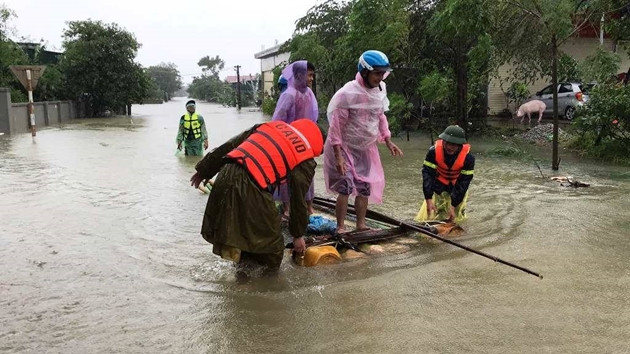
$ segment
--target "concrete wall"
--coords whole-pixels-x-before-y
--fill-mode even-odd
[[[600,44],[598,38],[574,38],[569,40],[560,47],[560,50],[577,60],[582,61],[588,56],[592,55]],[[488,89],[488,106],[490,115],[497,114],[506,108],[506,100],[497,80],[493,79],[490,83]],[[617,52],[621,57],[620,72],[626,72],[630,66],[630,59],[625,48],[618,46]],[[529,86],[530,95],[550,84],[551,78],[547,77],[536,81]],[[508,77],[512,66],[510,65],[504,65],[499,68],[499,75],[502,77]],[[604,39],[603,47],[608,50],[613,50],[613,41],[609,39]],[[506,91],[511,83],[504,83],[503,89]],[[509,109],[513,112],[517,109],[511,105]]]
[[[10,90],[5,88],[0,88],[0,132],[7,134],[14,134],[30,132],[29,120],[27,103],[11,103],[10,94]],[[34,102],[35,122],[38,129],[42,127],[49,126],[65,122],[77,117],[77,110],[74,106],[74,102],[70,101],[48,101],[44,102]]]
[[[12,109],[11,105],[10,90],[7,88],[0,88],[0,133],[10,134],[10,120]]]

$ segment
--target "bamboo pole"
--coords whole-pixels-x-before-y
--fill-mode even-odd
[[[499,263],[506,265],[543,279],[542,275],[538,273],[510,262],[501,259],[492,255],[471,248],[442,237],[420,226],[400,221],[380,213],[372,211],[370,213],[374,219],[389,223],[393,225],[399,226],[405,229],[417,231],[423,234],[468,251],[492,260]],[[314,204],[325,205],[332,203],[324,198],[315,197],[313,201]]]

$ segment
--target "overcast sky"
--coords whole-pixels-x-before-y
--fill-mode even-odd
[[[109,23],[114,22],[134,34],[141,45],[137,59],[144,67],[166,62],[176,63],[184,82],[191,82],[193,75],[199,75],[201,71],[197,64],[200,57],[219,55],[225,62],[225,68],[220,76],[235,75],[234,65],[242,65],[241,74],[254,74],[260,72],[260,61],[253,58],[255,53],[273,46],[276,39],[281,43],[292,36],[296,20],[304,15],[313,6],[323,1],[319,0],[182,0],[175,1],[112,0],[0,0],[17,14],[17,18],[11,20],[10,24],[19,35],[38,42],[42,38],[51,49],[62,50],[62,32],[68,21],[93,19]]]

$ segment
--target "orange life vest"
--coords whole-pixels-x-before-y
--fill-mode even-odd
[[[262,123],[242,144],[226,155],[245,167],[256,183],[262,188],[271,191],[274,186],[285,181],[289,172],[299,164],[304,161],[314,157],[312,147],[302,133],[295,128],[281,121]]]
[[[455,185],[458,178],[463,168],[466,157],[470,150],[470,144],[463,144],[453,165],[449,168],[445,162],[443,144],[443,140],[438,139],[435,144],[435,154],[437,166],[437,180],[446,185]]]

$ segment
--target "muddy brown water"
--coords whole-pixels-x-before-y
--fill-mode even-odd
[[[39,131],[34,142],[30,135],[0,136],[0,351],[4,353],[40,352],[63,353],[109,352],[122,353],[294,353],[299,352],[384,353],[630,353],[630,198],[630,170],[578,159],[563,151],[560,174],[576,176],[592,186],[573,190],[541,177],[532,160],[495,156],[487,152],[504,142],[472,140],[477,162],[469,203],[469,218],[463,225],[467,232],[458,242],[542,273],[543,280],[446,244],[425,241],[408,252],[324,267],[300,268],[285,260],[279,278],[236,284],[232,265],[211,254],[211,247],[198,235],[207,196],[188,186],[197,158],[175,156],[175,133],[185,100],[179,97],[168,104],[133,106],[133,118],[89,119]],[[387,177],[385,203],[373,209],[401,219],[412,219],[422,198],[420,169],[430,138],[420,134],[409,141],[395,140],[406,154],[403,159],[392,159],[381,149]],[[199,110],[207,122],[212,147],[266,118],[259,112],[200,103]],[[548,150],[532,149],[546,176],[551,176]],[[324,197],[322,174],[318,169],[316,188]]]

